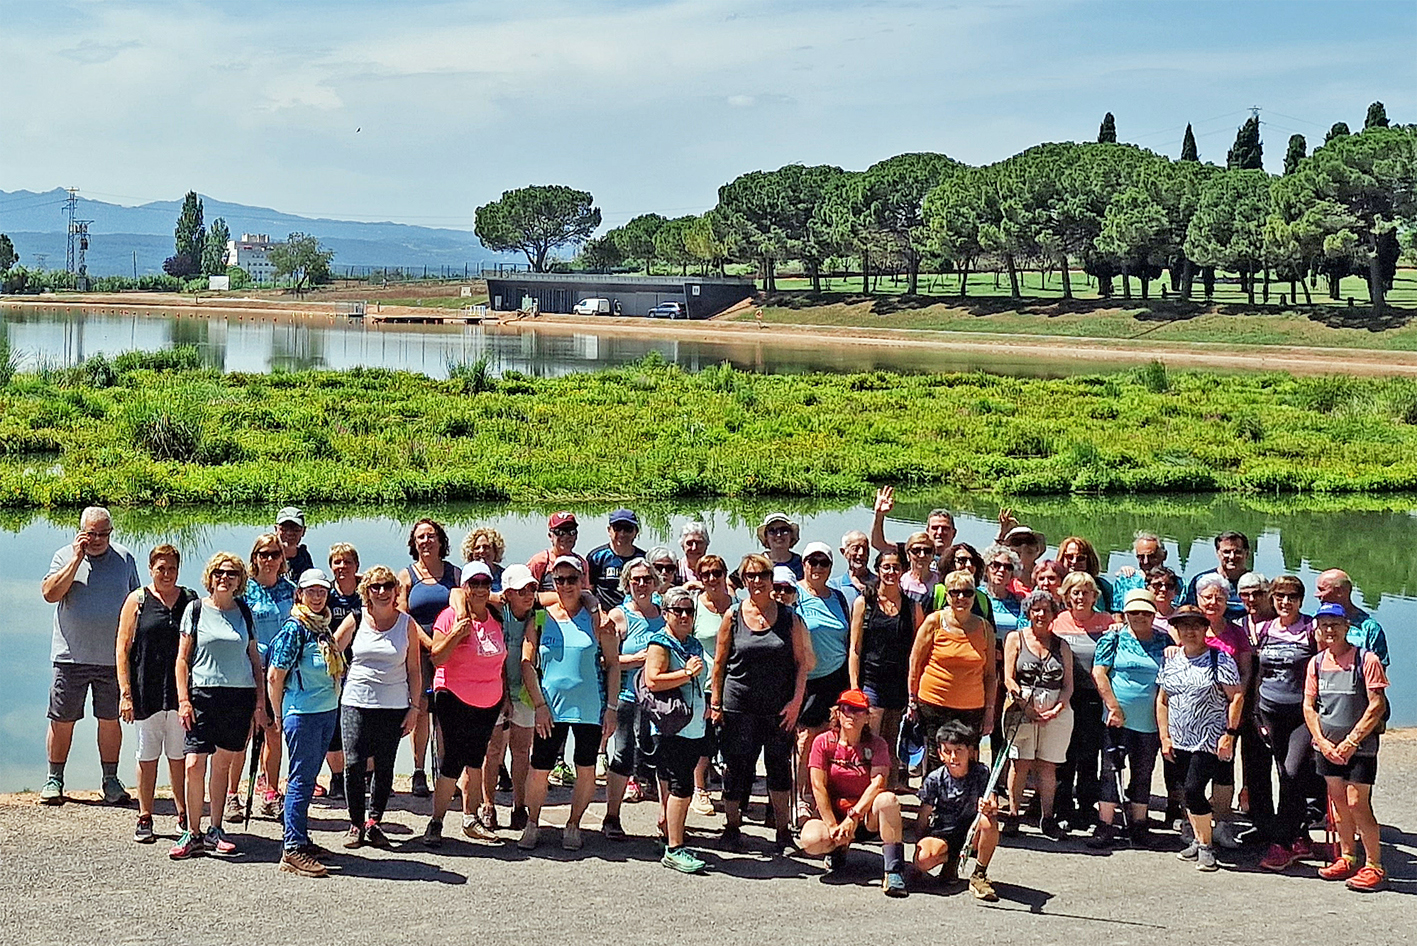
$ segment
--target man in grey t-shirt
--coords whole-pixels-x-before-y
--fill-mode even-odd
[[[98,745],[103,774],[103,796],[107,804],[122,805],[132,801],[116,774],[122,741],[116,668],[116,645],[119,614],[128,595],[141,586],[134,559],[127,549],[111,541],[113,526],[109,511],[99,506],[84,509],[74,543],[56,551],[41,589],[45,600],[56,605],[51,651],[54,672],[49,701],[47,744],[49,775],[40,796],[41,804],[62,805],[64,772],[72,741],[74,724],[83,717],[86,694],[92,689],[94,713],[98,721]]]

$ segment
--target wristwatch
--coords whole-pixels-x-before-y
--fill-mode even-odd
[[[1227,727],[1224,734],[1233,737],[1238,737],[1240,734],[1240,730],[1236,728],[1231,728]]]

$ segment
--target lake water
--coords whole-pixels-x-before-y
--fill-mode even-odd
[[[946,352],[855,344],[846,340],[835,346],[805,345],[790,338],[776,340],[766,331],[763,338],[706,337],[687,340],[598,334],[589,323],[586,331],[542,330],[528,325],[485,329],[478,326],[369,324],[343,318],[314,319],[265,316],[198,317],[62,307],[24,308],[0,304],[0,328],[25,365],[74,365],[97,353],[111,355],[130,350],[158,350],[180,345],[195,345],[209,364],[231,371],[258,372],[280,369],[374,367],[409,370],[443,378],[450,362],[473,361],[485,355],[498,373],[512,369],[532,376],[551,376],[635,362],[652,352],[691,371],[726,361],[742,370],[780,373],[891,370],[906,372],[981,370],[1018,375],[1051,377],[1123,368],[1128,363],[1026,358],[967,352]]]
[[[1372,509],[1356,510],[1310,505],[1306,508],[1232,497],[1131,498],[1102,500],[1068,499],[1023,502],[1014,507],[1019,519],[1046,534],[1052,547],[1070,533],[1089,537],[1109,561],[1108,572],[1130,562],[1130,536],[1142,527],[1165,537],[1171,567],[1187,576],[1215,565],[1211,537],[1225,529],[1244,531],[1256,542],[1256,569],[1272,577],[1287,572],[1299,575],[1310,589],[1319,570],[1343,566],[1356,582],[1355,598],[1385,626],[1390,644],[1394,725],[1417,725],[1417,693],[1409,683],[1417,666],[1417,649],[1410,631],[1417,619],[1417,561],[1400,551],[1417,547],[1417,500],[1374,503]],[[10,668],[0,695],[0,792],[41,786],[45,773],[44,729],[50,672],[49,650],[53,608],[43,602],[38,589],[54,550],[72,541],[76,512],[52,518],[34,513],[0,513],[0,590],[8,614],[0,628]],[[407,524],[428,513],[447,522],[455,544],[476,524],[494,525],[507,538],[506,562],[523,561],[545,545],[545,518],[552,510],[469,505],[440,509],[310,510],[307,542],[318,564],[333,541],[354,542],[365,565],[383,563],[399,568],[407,563]],[[247,554],[254,536],[275,510],[203,511],[116,511],[116,536],[145,563],[147,549],[161,541],[173,541],[188,557],[181,576],[185,584],[197,584],[203,560],[219,548]],[[685,506],[639,507],[645,526],[641,547],[671,541],[687,518],[702,517],[712,530],[711,550],[732,561],[756,547],[752,528],[770,508],[760,504],[725,504],[704,509]],[[898,502],[886,534],[903,539],[936,504],[955,509],[961,539],[982,548],[995,536],[997,506],[981,497],[951,498],[932,497]],[[870,529],[870,505],[845,508],[787,504],[802,523],[802,544],[820,538],[835,548],[847,529]],[[97,787],[98,777],[92,718],[78,724],[66,784],[76,789]],[[576,509],[581,516],[581,553],[603,542],[609,507]],[[134,743],[130,731],[124,743],[122,775],[132,785]],[[412,770],[406,748],[398,771]]]

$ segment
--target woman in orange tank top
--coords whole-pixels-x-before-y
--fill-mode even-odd
[[[978,736],[987,736],[992,731],[996,668],[994,627],[987,621],[973,612],[975,582],[969,571],[950,572],[945,579],[948,607],[930,614],[917,632],[910,660],[909,685],[910,698],[909,711],[924,727],[931,738],[940,725],[951,720],[963,721]]]

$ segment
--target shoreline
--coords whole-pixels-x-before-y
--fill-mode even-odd
[[[1240,346],[1223,342],[1167,342],[1158,344],[1103,337],[959,332],[944,330],[771,324],[761,327],[751,322],[714,319],[689,323],[598,316],[593,320],[571,316],[544,314],[535,319],[502,320],[481,324],[483,331],[521,335],[528,330],[552,335],[592,334],[615,337],[686,339],[822,348],[837,346],[843,341],[875,348],[978,355],[1025,360],[1033,358],[1063,359],[1112,367],[1160,360],[1177,369],[1217,369],[1246,372],[1282,371],[1297,375],[1348,374],[1375,377],[1417,377],[1417,353],[1377,349],[1252,344]],[[159,293],[84,294],[80,296],[58,293],[44,296],[0,297],[0,305],[21,309],[76,308],[98,313],[148,315],[163,313],[194,317],[250,317],[311,321],[344,318],[333,302],[299,302],[248,297],[223,297],[187,302],[184,297]],[[426,307],[389,305],[380,307],[381,314],[438,319],[441,312],[451,316],[455,311]]]

